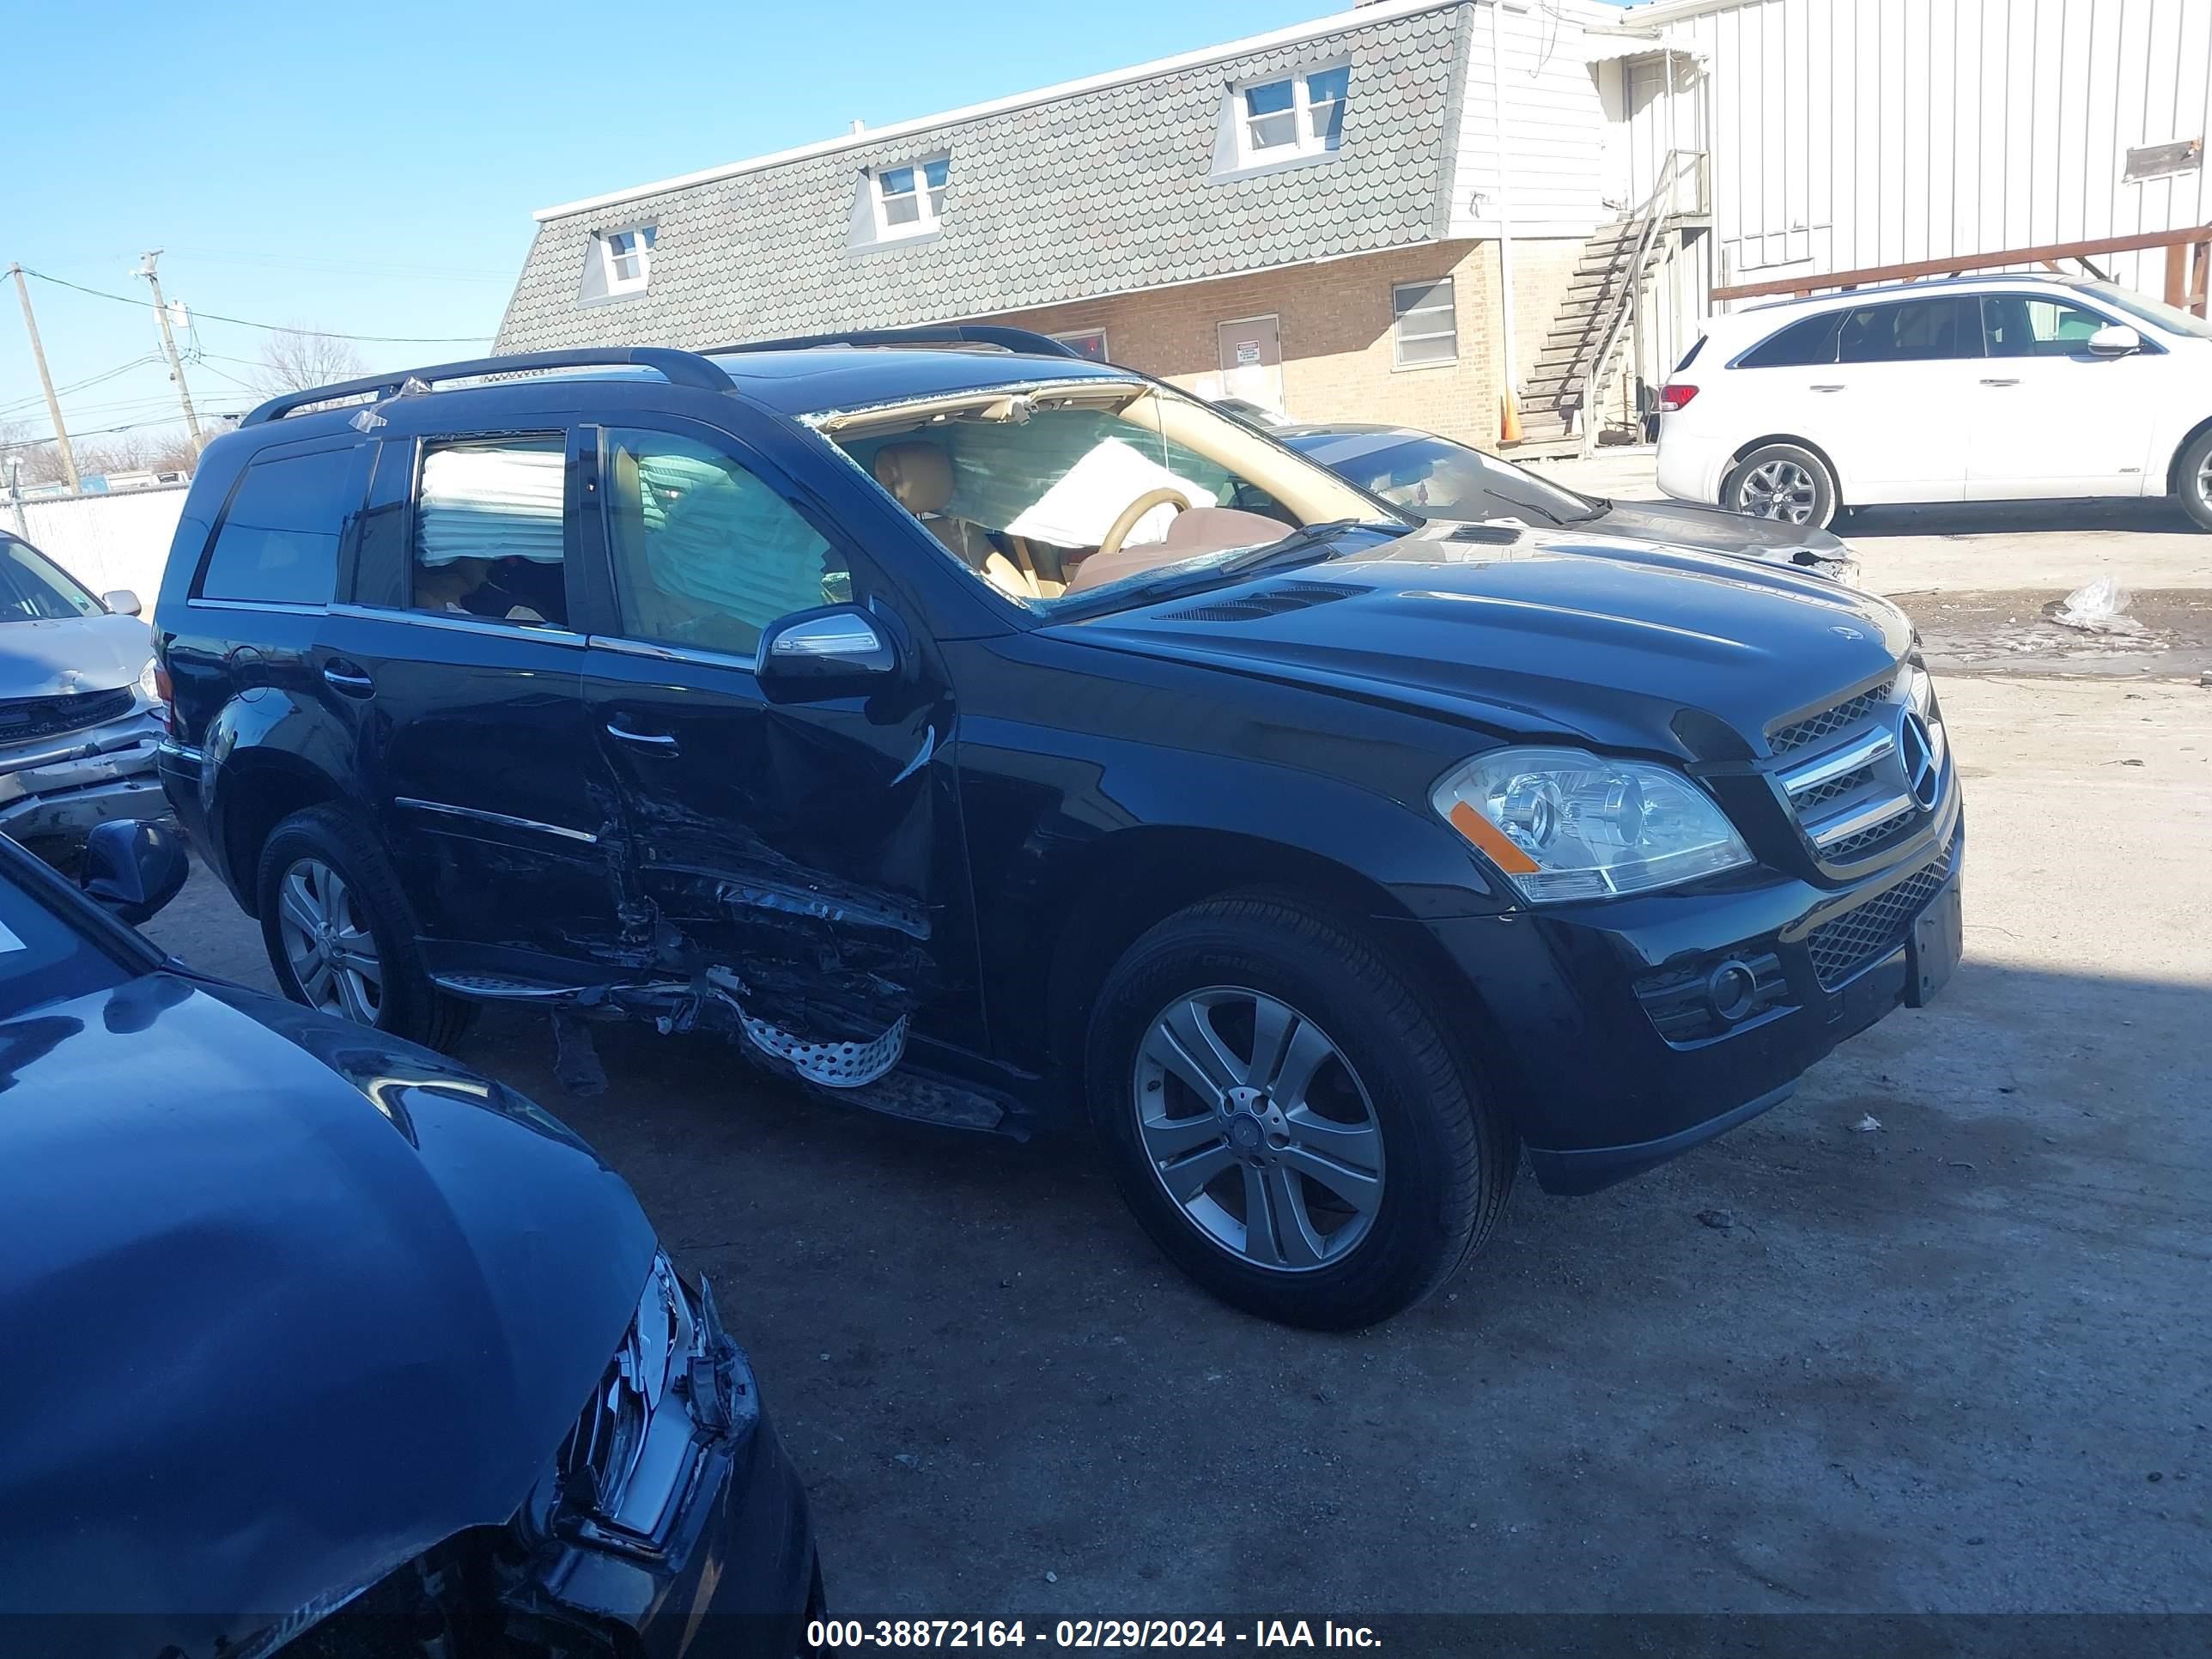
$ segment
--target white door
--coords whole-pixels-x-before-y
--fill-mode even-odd
[[[2060,299],[2026,294],[1985,295],[1980,301],[1986,350],[1970,406],[1969,500],[2142,494],[2161,391],[2172,374],[2173,356],[2154,349],[2103,358],[2087,350],[2088,336],[2119,319]]]
[[[1802,370],[1809,438],[1826,446],[1838,471],[1843,500],[1848,504],[1959,501],[1964,498],[1968,439],[1964,412],[1981,374],[1978,313],[1972,297],[1945,295],[1862,306],[1844,312],[1838,331],[1835,362]]]
[[[1224,322],[1218,325],[1218,369],[1224,396],[1242,399],[1279,415],[1285,414],[1279,319],[1274,314]]]

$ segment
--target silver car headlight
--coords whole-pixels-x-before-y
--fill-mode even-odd
[[[137,680],[137,684],[142,696],[149,703],[160,703],[163,702],[159,680],[159,664],[157,659],[149,658]]]
[[[1432,807],[1533,903],[1602,898],[1653,890],[1752,863],[1752,855],[1716,803],[1687,776],[1662,764],[1614,759],[1568,748],[1516,748],[1480,756],[1445,775],[1431,793]]]

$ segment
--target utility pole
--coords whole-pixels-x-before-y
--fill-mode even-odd
[[[69,489],[74,494],[80,489],[81,483],[74,453],[64,428],[62,413],[46,361],[22,269],[19,264],[11,264],[8,270],[16,284],[34,361],[56,438],[58,455]]]
[[[184,416],[195,453],[204,448],[204,440],[176,349],[155,268],[155,261],[161,250],[146,251],[138,275],[149,281],[151,289],[153,305],[167,358],[179,393]]]

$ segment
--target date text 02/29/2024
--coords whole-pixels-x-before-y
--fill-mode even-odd
[[[1233,1627],[1223,1620],[1063,1619],[1048,1625],[1018,1620],[908,1619],[887,1620],[823,1620],[809,1621],[807,1644],[813,1651],[872,1648],[1022,1648],[1030,1644],[1061,1649],[1270,1648],[1368,1649],[1381,1645],[1377,1635],[1370,1626],[1302,1620],[1255,1620],[1245,1628]]]

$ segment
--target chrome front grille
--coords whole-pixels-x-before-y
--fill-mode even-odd
[[[1898,683],[1894,680],[1854,696],[1823,711],[1776,730],[1769,738],[1770,750],[1777,756],[1795,751],[1863,721],[1891,701]]]
[[[1940,718],[1929,696],[1924,719],[1914,716],[1913,686],[1918,672],[1911,670],[1776,732],[1769,741],[1778,753],[1793,757],[1775,775],[1795,818],[1820,857],[1831,864],[1858,860],[1913,828],[1933,805],[1915,798],[1905,750],[1914,748],[1924,735],[1937,767],[1942,768],[1945,745]]]
[[[1809,933],[1807,942],[1816,975],[1823,990],[1832,990],[1869,965],[1889,955],[1904,944],[1907,928],[1949,878],[1954,862],[1954,848],[1948,848],[1905,880]]]

